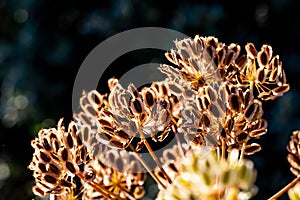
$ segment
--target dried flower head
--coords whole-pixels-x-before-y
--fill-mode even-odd
[[[199,37],[197,34],[194,39],[188,38],[179,41],[175,41],[175,43],[177,50],[173,50],[173,49],[165,54],[168,60],[181,69],[177,70],[172,67],[168,67],[168,70],[160,70],[165,73],[166,73],[171,77],[182,76],[184,80],[190,83],[192,88],[196,90],[205,85],[221,81],[225,81],[230,78],[232,73],[231,71],[230,64],[234,63],[240,52],[240,46],[235,44],[231,44],[228,46],[222,43],[218,42],[218,39],[214,37]]]
[[[142,167],[132,154],[124,151],[118,151],[114,149],[106,152],[101,158],[93,160],[86,165],[85,166],[85,170],[86,174],[89,178],[88,180],[93,183],[93,185],[101,186],[111,192],[108,199],[139,199],[143,197],[145,193],[143,186],[146,176],[142,169]],[[84,191],[83,195],[83,199],[106,199],[96,189],[89,184],[83,182]]]
[[[248,86],[253,92],[256,87],[259,94],[258,97],[264,100],[273,100],[282,95],[289,90],[289,86],[286,82],[286,78],[284,70],[283,70],[281,61],[279,60],[279,56],[277,55],[273,57],[272,47],[268,45],[263,45],[258,53],[255,47],[251,42],[246,45],[247,57],[247,61],[246,59],[240,67],[239,65],[239,70],[237,73],[237,79],[241,86]]]
[[[88,153],[86,147],[82,143],[81,139],[78,134],[77,128],[75,123],[71,122],[68,127],[67,131],[63,125],[63,120],[61,119],[58,124],[57,129],[53,128],[49,129],[42,129],[38,134],[38,138],[34,139],[31,144],[35,151],[33,155],[33,158],[28,168],[33,171],[33,175],[37,184],[32,188],[35,195],[44,196],[48,194],[62,194],[66,192],[70,189],[74,189],[76,185],[73,179],[79,170],[79,165],[87,161],[88,159]]]
[[[295,176],[299,176],[300,174],[300,131],[298,130],[294,131],[293,132],[290,141],[287,147],[287,148],[289,152],[287,159],[291,166],[290,170]]]
[[[169,98],[171,94],[169,89],[164,84],[154,83],[149,87],[145,87],[139,92],[131,83],[126,90],[120,85],[115,78],[115,83],[111,89],[111,92],[108,99],[110,108],[104,115],[100,117],[99,121],[104,121],[110,128],[114,127],[114,129],[120,129],[128,135],[128,138],[132,138],[138,136],[143,140],[147,137],[151,137],[155,142],[158,138],[157,134],[169,131],[172,121],[172,113],[175,113],[176,103],[175,97]],[[173,89],[177,86],[173,85]]]
[[[171,186],[165,190],[161,190],[157,199],[162,200],[183,199],[201,199],[205,200],[209,199],[213,200],[218,199],[249,199],[256,194],[257,190],[256,186],[254,184],[256,177],[256,172],[251,161],[248,160],[238,161],[238,151],[236,150],[231,152],[226,160],[218,159],[214,150],[208,156],[203,158],[199,152],[195,151],[187,153],[187,157],[182,161],[181,166],[182,172],[177,177]]]
[[[296,185],[288,190],[288,195],[290,200],[296,200],[300,199],[300,183],[299,181]]]
[[[35,151],[29,167],[33,172],[36,184],[32,189],[35,194],[43,197],[50,193],[50,199],[107,199],[130,200],[141,199],[144,195],[145,169],[158,184],[160,191],[157,199],[250,199],[257,191],[255,184],[256,172],[251,161],[244,159],[244,155],[250,155],[258,152],[262,147],[252,139],[258,139],[267,132],[267,121],[263,118],[262,100],[273,100],[287,92],[289,87],[278,55],[274,56],[271,46],[264,44],[258,52],[252,43],[246,44],[246,55],[240,55],[241,46],[233,43],[227,46],[214,37],[201,37],[197,35],[194,39],[189,38],[175,41],[176,48],[164,54],[175,67],[163,64],[158,69],[168,76],[165,80],[154,82],[149,86],[138,89],[132,84],[124,89],[116,78],[109,79],[108,84],[111,93],[102,95],[95,90],[84,92],[80,100],[81,111],[73,115],[74,121],[65,128],[61,119],[56,128],[40,130],[36,139],[31,144]],[[300,131],[294,131],[288,146],[288,160],[291,165],[291,171],[297,176],[293,183],[294,185],[300,178]],[[153,146],[157,148],[174,137],[174,140],[164,147],[161,152],[153,152]],[[293,188],[288,194],[293,196],[298,190]],[[150,153],[150,160],[142,153]]]

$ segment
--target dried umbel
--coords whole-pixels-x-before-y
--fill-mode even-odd
[[[288,190],[288,195],[290,200],[296,200],[300,199],[300,183],[299,181],[296,185]]]
[[[223,44],[218,42],[217,38],[211,37],[204,38],[197,35],[194,39],[189,38],[175,42],[177,50],[172,50],[165,54],[168,60],[180,68],[178,76],[179,74],[185,80],[190,83],[192,88],[196,90],[205,85],[210,84],[214,82],[221,81],[221,74],[218,68],[219,58],[217,54],[217,49],[223,49]],[[234,57],[239,54],[239,45],[231,48],[236,55]],[[229,60],[225,62],[230,62]],[[171,70],[173,68],[170,66]]]
[[[251,42],[246,45],[247,55],[247,59],[240,67],[236,77],[242,87],[245,86],[249,86],[252,91],[256,88],[259,94],[258,97],[264,100],[271,100],[283,95],[283,94],[289,90],[289,86],[286,82],[286,78],[284,70],[283,70],[281,61],[279,60],[279,56],[277,55],[273,57],[273,52],[271,46],[267,45],[263,45],[258,53],[255,47]]]
[[[173,85],[173,91],[167,89],[165,85],[160,83],[154,84],[149,87],[145,87],[139,92],[131,83],[127,89],[125,89],[119,84],[117,79],[110,79],[109,82],[110,93],[107,100],[100,107],[98,103],[96,106],[92,106],[93,101],[89,100],[90,93],[84,94],[84,95],[81,101],[81,106],[84,111],[79,114],[74,116],[78,122],[82,123],[85,119],[89,118],[91,127],[85,127],[85,130],[88,129],[88,138],[92,138],[92,146],[94,141],[106,145],[117,150],[128,150],[137,153],[142,149],[146,147],[156,164],[160,166],[158,159],[149,144],[148,139],[152,139],[154,141],[163,141],[168,134],[173,124],[173,113],[176,113],[178,99],[174,92],[179,90],[180,85]],[[137,159],[141,161],[149,171],[148,165],[141,157],[137,155]],[[92,109],[94,114],[90,114],[92,112],[84,108],[96,108],[97,109]],[[101,95],[93,91],[94,96],[101,97]],[[94,150],[95,146],[89,149]],[[86,144],[91,146],[91,142]],[[167,84],[170,86],[171,82]]]
[[[169,61],[176,65],[179,69],[164,65],[164,66],[159,69],[164,73],[168,74],[168,76],[174,78],[179,76],[189,83],[193,89],[197,90],[202,87],[209,84],[222,81],[245,89],[249,88],[253,93],[255,89],[258,93],[258,98],[265,100],[273,100],[282,95],[289,90],[289,86],[286,81],[285,73],[282,67],[282,63],[277,55],[273,57],[273,52],[271,46],[267,45],[263,45],[260,52],[258,52],[252,43],[248,43],[245,48],[247,53],[246,55],[240,55],[240,46],[236,44],[231,44],[228,46],[218,41],[218,39],[213,37],[199,37],[198,35],[193,39],[189,38],[175,42],[177,50],[172,50],[165,54]]]
[[[251,161],[248,160],[238,161],[238,150],[233,150],[225,161],[218,159],[214,150],[206,157],[202,157],[200,152],[190,150],[180,164],[181,172],[170,187],[165,190],[161,190],[158,196],[157,200],[193,199],[201,200],[228,199],[249,199],[256,194],[257,190],[256,186],[254,184],[256,177],[256,172]]]
[[[86,196],[90,194],[91,190],[101,199],[106,199],[117,198],[121,200],[129,199],[132,194],[136,200],[143,196],[144,192],[142,185],[145,179],[145,175],[140,164],[130,153],[124,152],[120,155],[115,151],[105,149],[98,153],[97,158],[90,159],[93,157],[82,142],[84,131],[79,130],[74,122],[70,123],[66,131],[61,119],[58,124],[58,128],[46,129],[42,129],[39,133],[39,137],[32,141],[32,146],[35,151],[32,161],[28,168],[33,171],[33,175],[37,184],[33,188],[34,194],[44,197],[49,194],[56,199],[66,199],[77,196],[74,192],[78,184],[75,181],[75,175],[81,180],[83,187],[83,195]],[[120,189],[121,185],[125,187]],[[84,169],[80,168],[84,165]]]
[[[127,90],[120,85],[117,80],[113,80],[116,82],[112,88],[109,97],[109,106],[110,104],[111,117],[115,123],[116,128],[126,128],[124,131],[129,134],[131,138],[136,136],[136,133],[143,140],[147,137],[154,139],[156,134],[164,131],[170,125],[172,117],[168,111],[171,110],[172,106],[171,102],[167,99],[168,94],[167,93],[168,91],[165,87],[164,94],[160,94],[157,88],[153,87],[147,88],[148,87],[143,88],[141,92],[136,89],[133,84],[129,85]]]
[[[53,199],[105,199],[132,200],[142,198],[145,192],[143,186],[146,177],[143,172],[147,171],[157,183],[160,190],[158,199],[248,199],[256,193],[254,182],[256,174],[251,161],[244,159],[245,155],[251,155],[261,150],[262,146],[255,141],[267,133],[267,122],[263,117],[263,104],[261,100],[273,100],[287,92],[289,88],[282,65],[278,55],[273,56],[272,47],[264,44],[258,52],[251,42],[246,45],[246,54],[241,56],[241,47],[234,43],[227,45],[218,41],[215,37],[203,37],[197,36],[193,39],[189,38],[175,41],[176,50],[172,49],[164,55],[174,66],[163,64],[158,69],[168,77],[164,80],[154,82],[149,86],[138,89],[132,84],[125,88],[114,78],[109,79],[108,84],[111,93],[102,95],[95,90],[84,91],[80,100],[81,111],[73,116],[74,120],[66,129],[60,121],[56,129],[42,129],[32,144],[35,152],[29,167],[34,173],[36,184],[33,189],[36,195],[43,196],[50,194]],[[288,160],[291,165],[291,171],[298,177],[292,182],[294,186],[299,180],[299,131],[295,131],[288,146],[289,153]],[[146,158],[145,151],[152,157]],[[161,151],[154,152],[155,148]],[[161,145],[170,142],[165,146]]]
[[[295,176],[299,176],[300,174],[300,131],[298,130],[294,131],[293,132],[290,141],[287,147],[287,148],[289,152],[287,159],[291,166],[290,170]]]
[[[86,147],[82,143],[81,139],[78,134],[77,128],[75,123],[71,122],[66,131],[62,120],[60,120],[57,129],[53,128],[49,129],[42,129],[38,134],[38,138],[34,139],[31,144],[34,150],[33,158],[28,168],[33,171],[33,175],[37,185],[33,187],[33,191],[36,195],[43,196],[47,194],[53,194],[60,195],[66,193],[68,190],[76,187],[74,180],[75,174],[80,173],[79,166],[88,160],[88,153]]]
[[[258,87],[259,98],[264,99],[274,99],[290,89],[285,79],[285,75],[277,55],[272,60],[272,50],[270,46],[264,45],[261,51],[257,53],[253,44],[246,44],[247,55],[240,55],[240,46],[236,44],[225,45],[213,37],[201,37],[197,36],[193,39],[189,38],[175,42],[177,50],[172,50],[165,54],[169,61],[176,65],[176,68],[166,65],[159,66],[160,71],[168,75],[169,79],[184,86],[185,88],[189,87],[194,90],[194,97],[184,101],[185,106],[181,113],[178,126],[180,132],[184,133],[186,140],[193,145],[214,144],[218,144],[224,155],[226,150],[230,150],[236,148],[242,151],[242,156],[252,154],[262,149],[258,143],[247,143],[252,138],[258,138],[267,132],[267,123],[262,117],[263,111],[261,102],[255,98],[256,91],[253,90]],[[262,79],[261,71],[265,72]]]
[[[132,154],[124,151],[119,152],[114,149],[108,151],[103,155],[101,159],[97,159],[93,160],[86,165],[85,166],[86,176],[88,176],[90,181],[92,181],[96,185],[105,188],[112,193],[117,197],[121,199],[139,199],[143,197],[145,193],[143,186],[146,176],[142,167],[134,157]],[[83,195],[83,199],[105,199],[95,188],[86,183],[83,182],[84,190]],[[110,196],[110,198],[114,198],[114,196]]]

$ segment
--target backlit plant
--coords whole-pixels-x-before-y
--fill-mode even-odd
[[[100,94],[96,90],[84,91],[80,100],[81,111],[75,114],[72,121],[65,127],[61,118],[56,128],[44,129],[40,130],[36,139],[31,142],[34,152],[29,168],[33,173],[36,184],[33,189],[34,194],[43,197],[49,195],[53,199],[141,199],[147,191],[144,187],[148,173],[157,184],[159,189],[157,199],[249,199],[255,195],[258,189],[255,185],[256,173],[253,162],[245,157],[260,151],[259,138],[267,133],[267,122],[263,117],[263,101],[275,100],[290,89],[278,55],[274,55],[271,46],[263,45],[259,51],[251,42],[245,46],[246,54],[241,54],[241,47],[237,44],[226,45],[214,37],[201,37],[197,36],[193,39],[189,38],[174,42],[177,47],[164,54],[173,65],[162,64],[158,69],[168,77],[164,80],[154,82],[150,85],[137,89],[132,83],[125,89],[115,77],[108,80],[109,94]],[[291,170],[297,178],[271,198],[276,199],[287,191],[291,199],[300,198],[299,191],[300,154],[299,131],[294,131],[288,146],[288,161],[291,165]]]

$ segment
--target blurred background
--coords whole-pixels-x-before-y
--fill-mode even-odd
[[[272,46],[275,54],[279,54],[283,64],[291,90],[281,98],[271,102],[264,102],[265,118],[269,121],[268,134],[261,138],[262,151],[251,157],[254,161],[258,172],[257,184],[259,192],[254,199],[266,199],[275,193],[294,178],[289,169],[289,165],[286,159],[287,153],[286,146],[293,130],[300,129],[300,66],[300,2],[296,0],[280,0],[250,1],[239,3],[233,3],[218,1],[184,1],[174,0],[170,3],[151,0],[113,0],[109,1],[91,0],[84,1],[70,0],[55,1],[51,0],[0,0],[0,200],[12,199],[10,200],[37,199],[31,191],[34,181],[27,167],[31,160],[33,151],[29,143],[35,136],[40,128],[54,127],[60,118],[65,117],[68,121],[72,116],[72,88],[78,70],[81,64],[90,51],[104,40],[113,35],[126,30],[139,27],[150,26],[162,27],[176,30],[193,37],[197,34],[204,36],[213,35],[226,44],[233,42],[241,44],[242,49],[247,42],[253,42],[257,48],[266,43]],[[162,51],[156,50],[141,50],[121,57],[111,65],[116,66],[115,70],[107,72],[105,77],[101,79],[99,86],[101,93],[107,90],[106,79],[111,76],[119,77],[128,68],[155,60],[167,63]],[[149,193],[145,199],[154,199],[153,194]],[[287,195],[281,198],[286,199]]]

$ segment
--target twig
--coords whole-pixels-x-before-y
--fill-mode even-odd
[[[239,160],[240,161],[242,161],[244,158],[245,153],[245,149],[246,143],[245,144],[244,142],[241,150],[241,154]]]
[[[269,200],[275,200],[285,193],[285,192],[299,182],[300,178],[300,175],[298,176],[292,181],[283,188],[278,192],[268,199]]]
[[[222,157],[221,156],[222,160],[225,160],[226,148],[226,144],[224,139],[222,139],[221,143],[222,141],[222,150],[221,155]]]
[[[106,189],[101,188],[98,184],[95,184],[95,183],[91,181],[87,181],[82,173],[83,172],[77,172],[76,175],[82,180],[93,188],[98,192],[104,197],[108,199],[112,198],[112,197],[117,199],[118,200],[127,200],[123,198],[122,198]]]
[[[133,155],[138,159],[141,164],[145,167],[148,172],[157,183],[161,185],[165,190],[166,188],[166,187],[160,180],[152,171],[152,170],[149,166],[139,154],[135,151],[134,146],[133,148],[131,144],[129,145],[130,149],[135,153]]]
[[[172,181],[161,165],[158,159],[154,153],[150,145],[146,139],[144,133],[139,129],[138,131],[140,135],[142,140],[143,140],[145,145],[151,156],[155,162],[156,164],[164,175],[167,180],[171,185]]]

